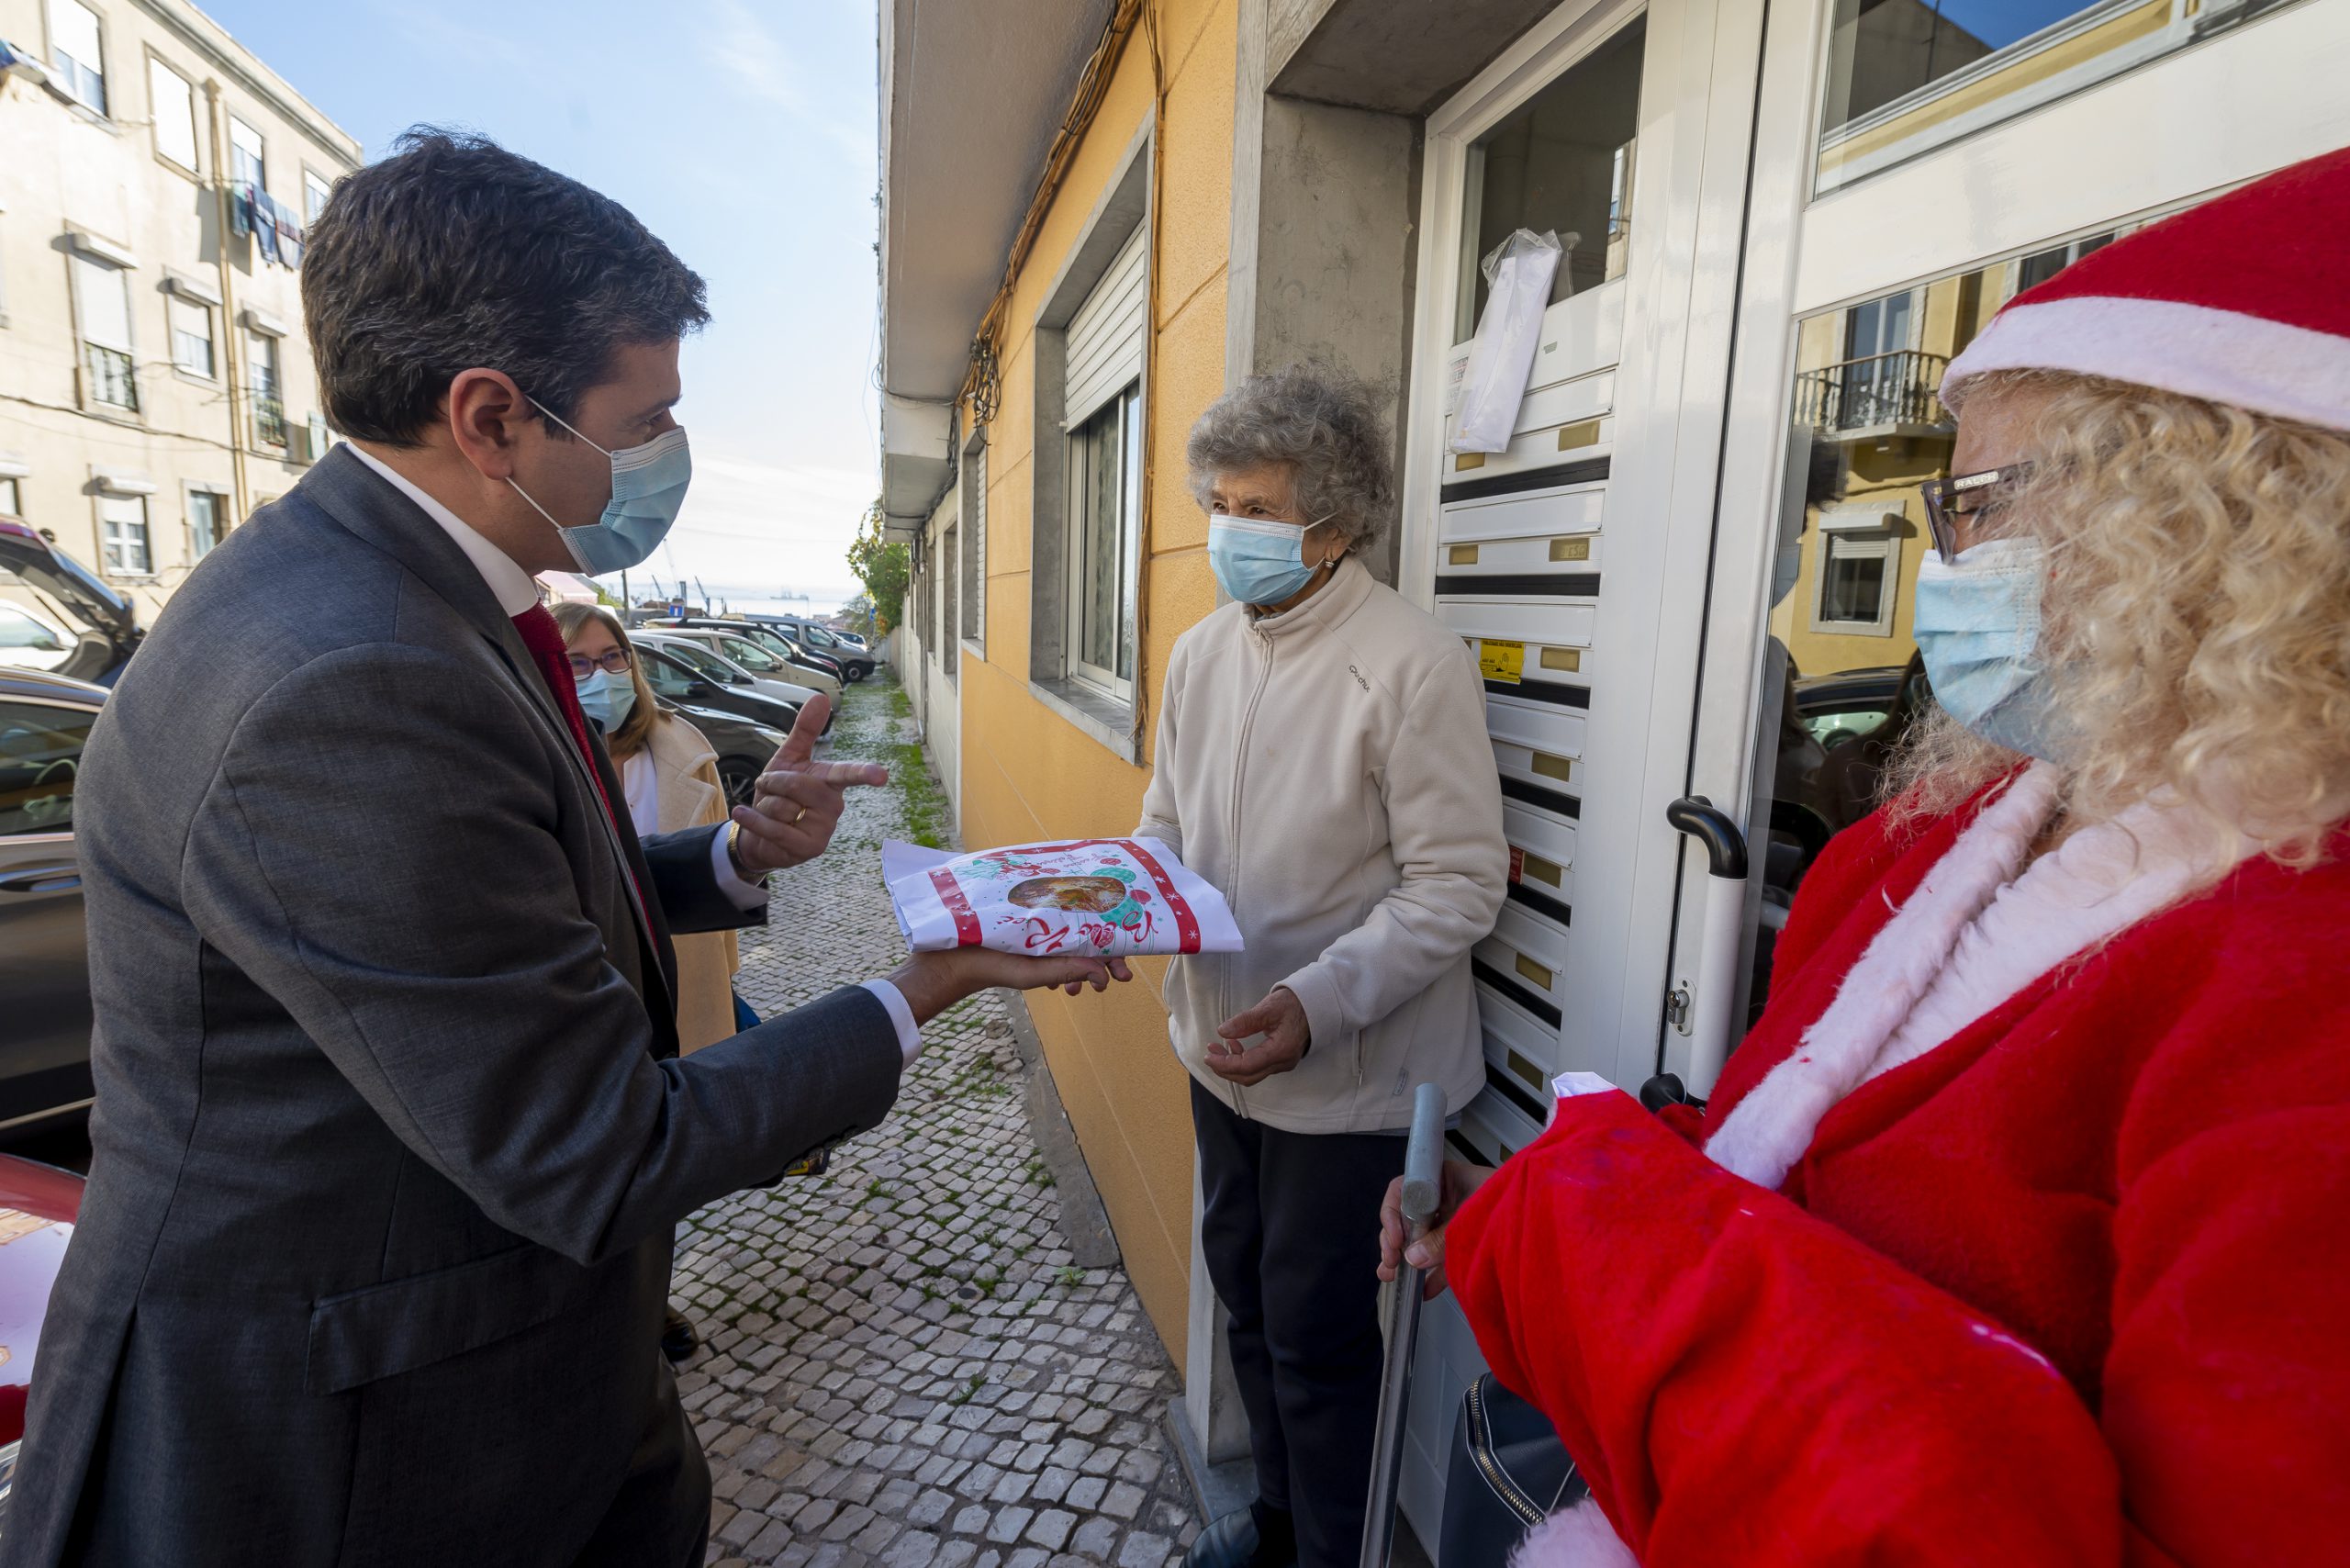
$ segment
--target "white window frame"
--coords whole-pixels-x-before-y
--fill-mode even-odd
[[[1140,472],[1136,457],[1145,425],[1141,381],[1136,380],[1101,403],[1083,421],[1068,431],[1065,466],[1069,493],[1065,512],[1068,533],[1063,561],[1067,621],[1065,647],[1068,676],[1122,703],[1132,703],[1138,650],[1127,645],[1117,650],[1125,654],[1129,671],[1122,677],[1114,666],[1099,666],[1083,656],[1086,609],[1084,593],[1089,540],[1088,499],[1093,492],[1084,470],[1080,431],[1106,416],[1113,417],[1118,433],[1114,446],[1120,467],[1115,493],[1120,514],[1113,525],[1117,554],[1114,645],[1123,643],[1132,625],[1138,578]]]
[[[135,331],[128,269],[76,249],[69,250],[69,269],[73,281],[75,332],[86,408],[107,410],[119,417],[136,416],[140,409]],[[92,347],[124,355],[130,361],[131,402],[124,404],[104,400],[97,396],[97,378],[90,370]],[[122,302],[122,333],[92,335],[91,311],[95,280],[102,276],[111,279],[111,286],[119,289]]]
[[[199,178],[202,138],[196,111],[195,84],[162,58],[151,52],[147,56],[151,127],[156,156],[168,166],[192,178]],[[184,159],[165,144],[165,123],[179,123],[172,112],[185,103],[187,158]],[[177,84],[175,95],[167,101],[164,95],[174,92],[162,79]]]
[[[231,498],[228,493],[208,484],[192,482],[184,486],[184,509],[186,536],[186,559],[192,564],[201,559],[209,550],[224,541],[230,526]],[[211,502],[217,536],[207,541],[197,532],[196,521],[199,497]]]
[[[22,520],[22,476],[11,474],[0,474],[0,516],[17,520]]]
[[[303,220],[306,227],[316,221],[331,194],[333,181],[306,165],[302,168]]]
[[[111,90],[107,78],[104,14],[81,0],[48,0],[46,11],[51,64],[59,67],[57,86],[69,99],[89,112],[103,118],[108,117]],[[97,51],[96,61],[83,61],[78,53],[70,53],[59,21],[70,7],[87,16]],[[91,80],[95,80],[95,102],[86,89]]]
[[[256,191],[266,189],[266,139],[261,130],[232,111],[229,116],[229,136],[231,181],[238,183],[250,183]],[[241,130],[250,137],[252,144],[249,149],[238,139]],[[252,171],[249,177],[245,171],[249,161]]]
[[[147,495],[100,491],[95,499],[100,560],[108,577],[141,581],[156,576],[151,510]],[[140,559],[138,566],[131,565],[122,548],[128,539],[118,538],[114,531],[136,527],[136,542]],[[109,508],[137,508],[137,519],[108,516]]]
[[[1821,634],[1890,637],[1893,633],[1899,591],[1902,554],[1902,537],[1891,530],[1820,527],[1818,534],[1809,614],[1811,631]],[[1882,560],[1884,567],[1875,616],[1869,620],[1835,619],[1826,615],[1827,594],[1833,564],[1840,558],[1847,560]]]
[[[253,329],[249,323],[242,336],[246,339],[247,393],[252,417],[252,438],[257,446],[282,452],[289,448],[290,426],[285,416],[283,378],[284,360],[277,335]],[[267,397],[276,401],[281,440],[269,442],[261,430],[263,398]]]
[[[183,375],[209,384],[218,384],[219,378],[219,335],[215,326],[213,308],[198,300],[175,292],[165,296],[166,319],[173,365]],[[181,319],[191,312],[202,320],[206,364],[200,367],[191,364],[183,353],[182,338],[196,336],[184,330]]]

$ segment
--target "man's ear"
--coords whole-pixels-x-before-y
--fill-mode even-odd
[[[509,375],[492,369],[469,367],[452,378],[446,405],[447,425],[456,448],[485,478],[497,483],[511,477],[516,442],[522,425],[540,417]]]

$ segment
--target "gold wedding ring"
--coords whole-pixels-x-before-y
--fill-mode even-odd
[[[808,814],[808,808],[802,806],[795,816],[788,825],[797,826],[800,820]]]

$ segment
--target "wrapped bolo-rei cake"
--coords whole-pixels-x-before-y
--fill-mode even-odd
[[[978,946],[1018,954],[1088,953],[1102,957],[1237,952],[1244,944],[1218,890],[1184,868],[1162,842],[1146,837],[1032,844],[957,855],[890,840],[883,846],[883,868],[897,920],[914,952]]]

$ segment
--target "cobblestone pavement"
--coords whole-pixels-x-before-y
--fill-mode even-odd
[[[1057,1229],[1058,1204],[1024,1115],[1020,1065],[1000,999],[990,993],[954,1009],[924,1029],[925,1047],[886,1125],[835,1151],[829,1173],[739,1195],[699,1212],[679,1228],[674,1300],[697,1321],[705,1347],[681,1372],[680,1385],[711,1461],[715,1497],[709,1562],[817,1568],[1063,1568],[1071,1562],[1154,1568],[1177,1558],[1196,1529],[1188,1490],[1162,1439],[1158,1415],[1178,1383],[1122,1268],[1078,1270]],[[815,866],[782,876],[768,928],[744,940],[740,989],[764,1016],[889,969],[903,951],[878,876],[879,841],[925,819],[923,789],[857,791],[830,853]],[[913,727],[887,673],[849,690],[830,755],[906,766]]]

